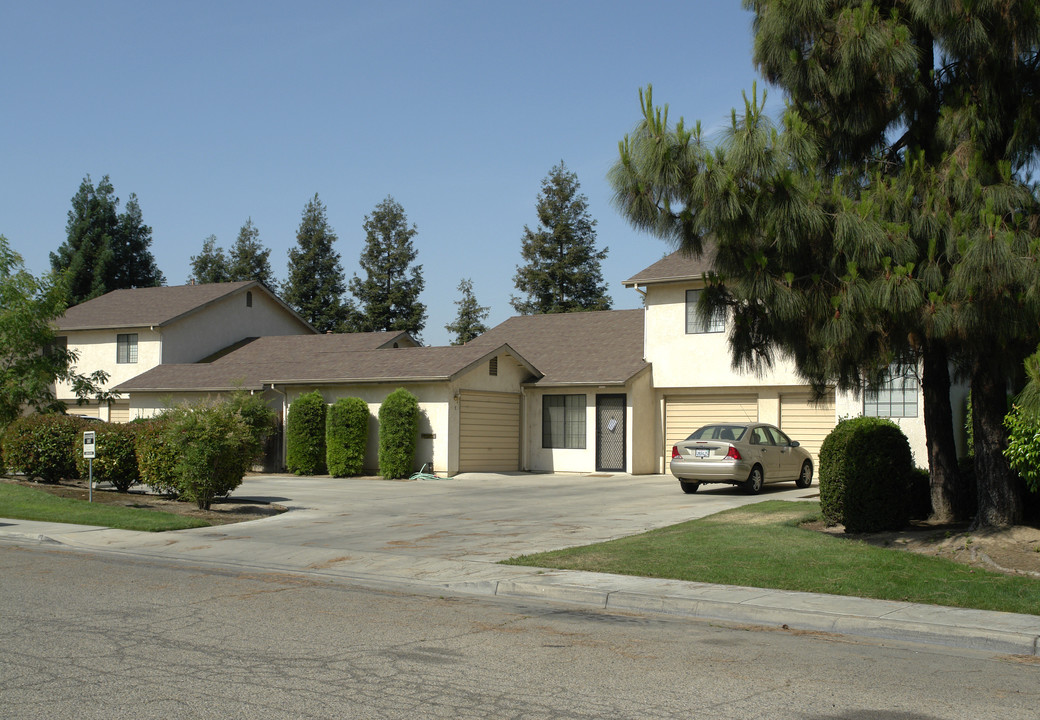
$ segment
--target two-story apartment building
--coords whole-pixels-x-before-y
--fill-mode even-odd
[[[70,308],[56,323],[56,340],[77,354],[77,371],[88,374],[101,369],[110,376],[106,388],[113,388],[160,364],[199,362],[247,338],[272,335],[315,334],[315,330],[260,282],[240,282],[117,290]],[[67,382],[56,386],[56,396],[70,407],[70,412],[123,423],[129,419],[130,399],[124,396],[112,403],[77,405],[75,396]]]

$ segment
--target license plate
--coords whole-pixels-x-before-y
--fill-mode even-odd
[[[695,458],[705,458],[709,457],[711,450],[706,448],[704,449],[695,449]]]

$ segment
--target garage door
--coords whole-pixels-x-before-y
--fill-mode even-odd
[[[123,403],[117,403],[112,404],[110,408],[110,422],[117,423],[125,423],[129,422],[130,408],[129,402]]]
[[[810,392],[800,391],[789,393],[782,393],[780,397],[780,427],[791,439],[796,440],[812,454],[818,468],[818,456],[820,445],[835,425],[835,397],[832,389],[817,403],[812,402]]]
[[[665,399],[665,439],[664,456],[667,463],[673,445],[689,436],[696,429],[706,424],[717,422],[739,422],[758,421],[758,400],[756,395],[723,395],[717,396],[683,397],[670,397]]]
[[[507,472],[519,470],[520,458],[520,396],[516,394],[471,392],[460,393],[460,442],[459,472]]]

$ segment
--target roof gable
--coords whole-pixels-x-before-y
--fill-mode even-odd
[[[494,346],[506,342],[543,373],[537,384],[615,384],[624,383],[650,365],[643,359],[644,315],[643,310],[621,310],[518,316],[509,319],[472,341],[470,345]]]
[[[712,270],[715,256],[714,247],[706,245],[703,253],[699,255],[692,255],[680,250],[672,253],[622,283],[626,287],[693,280],[700,280],[704,275]]]
[[[253,280],[227,283],[213,283],[114,290],[101,296],[69,308],[55,323],[59,331],[144,327],[164,327],[191,315],[226,298],[249,291],[259,291],[267,295],[303,326],[316,333],[310,325],[261,283]]]

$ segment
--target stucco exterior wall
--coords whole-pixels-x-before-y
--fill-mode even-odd
[[[264,292],[255,288],[236,292],[193,314],[163,328],[162,363],[169,364],[196,362],[247,337],[312,334],[307,328]],[[247,291],[252,295],[252,308],[246,305]]]
[[[139,375],[161,363],[163,341],[158,329],[140,328],[78,331],[70,331],[65,333],[68,349],[76,352],[78,357],[74,365],[75,371],[81,374],[89,375],[98,370],[103,370],[110,375],[105,387],[112,387]],[[138,337],[137,363],[117,363],[117,334],[136,333]],[[67,401],[75,397],[68,383],[58,382],[55,389],[58,398]]]
[[[780,358],[772,369],[760,375],[738,372],[732,368],[728,343],[728,330],[732,325],[732,319],[727,320],[727,332],[686,334],[686,291],[701,286],[692,282],[649,286],[645,299],[645,359],[652,363],[655,387],[739,387],[751,385],[782,385],[801,384],[792,364]]]

